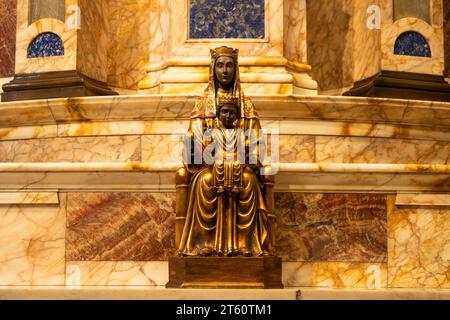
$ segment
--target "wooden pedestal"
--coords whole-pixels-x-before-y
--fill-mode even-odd
[[[16,74],[13,80],[9,83],[3,85],[3,93],[1,99],[2,102],[58,98],[96,96],[117,95],[117,93],[108,88],[106,83],[89,78],[76,71],[61,71],[57,72],[52,72],[28,74]]]
[[[450,84],[446,82],[443,76],[431,75],[403,72],[384,71],[372,77],[356,82],[353,88],[344,94],[344,96],[354,96],[375,97],[388,98],[407,99],[450,102]]]
[[[169,259],[169,281],[166,286],[168,288],[239,288],[246,289],[250,288],[269,289],[278,289],[283,288],[281,279],[282,271],[281,267],[282,263],[281,258],[275,257],[252,257],[248,258],[244,257],[173,257]]]

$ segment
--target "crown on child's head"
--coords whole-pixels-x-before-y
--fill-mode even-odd
[[[238,105],[239,101],[239,98],[230,94],[228,96],[228,94],[226,95],[221,95],[219,98],[218,104],[221,105],[227,104]]]

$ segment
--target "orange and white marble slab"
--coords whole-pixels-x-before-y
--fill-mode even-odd
[[[4,163],[9,162],[57,162],[61,163],[68,162],[117,162],[140,161],[141,153],[139,136],[96,136],[94,137],[58,138],[36,139],[8,141],[0,141],[0,161]]]
[[[450,221],[448,217],[449,209],[445,207],[440,208],[414,207],[394,207],[395,199],[392,195],[388,201],[389,208],[388,213],[388,286],[394,288],[450,288],[449,272],[450,268]]]
[[[65,207],[66,199],[65,195],[61,195],[61,201],[60,206],[50,205],[31,206],[13,205],[0,206],[0,286],[19,285],[64,285],[65,260]]]
[[[46,205],[56,204],[60,204],[57,192],[14,192],[16,193],[10,192],[0,192],[0,205],[6,205],[4,204],[12,205],[29,204],[29,205],[36,204],[41,205],[48,204]]]
[[[57,125],[42,125],[40,126],[32,126],[14,127],[0,128],[0,141],[9,140],[21,140],[30,139],[49,138],[53,138],[57,136]]]
[[[395,201],[395,205],[400,206],[450,206],[450,194],[397,194]]]
[[[283,284],[287,287],[317,287],[340,288],[355,288],[378,289],[387,287],[387,268],[385,264],[354,263],[334,262],[283,262]]]
[[[316,138],[316,161],[320,163],[364,163],[368,164],[375,163],[381,163],[386,164],[390,163],[397,164],[419,164],[423,163],[432,164],[448,164],[450,157],[450,142],[411,140],[387,139],[378,138],[320,137]]]
[[[113,261],[109,262],[101,261],[68,261],[66,264],[66,286],[70,287],[85,286],[165,286],[168,281],[169,273],[167,261],[134,262],[135,261]]]

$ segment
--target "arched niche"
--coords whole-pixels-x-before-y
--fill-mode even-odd
[[[394,21],[409,17],[421,19],[429,24],[431,24],[430,0],[393,0],[393,11]]]
[[[64,56],[64,45],[62,40],[57,34],[50,32],[40,33],[37,37],[35,37],[29,46],[27,56],[29,58],[38,58],[56,56]]]
[[[401,34],[396,40],[394,46],[394,54],[397,55],[409,56],[431,58],[432,56],[431,49],[429,44],[426,38],[419,33],[414,31],[408,31]]]
[[[28,7],[28,26],[37,21],[44,18],[52,18],[57,19],[65,23],[65,0],[29,0]]]

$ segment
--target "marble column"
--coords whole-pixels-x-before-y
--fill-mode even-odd
[[[372,77],[381,71],[380,32],[379,28],[369,28],[367,21],[371,17],[367,14],[369,6],[381,4],[379,0],[335,0],[331,1],[319,0],[308,0],[307,5],[308,27],[308,60],[312,67],[312,78],[318,82],[320,94],[333,95],[340,95],[351,87],[355,82]]]
[[[336,92],[339,94],[342,88],[348,87],[352,85],[352,52],[351,48],[352,36],[352,10],[351,1],[345,0],[307,0],[307,32],[308,60],[312,68],[311,77],[318,82],[319,89],[319,93],[326,92]]]

